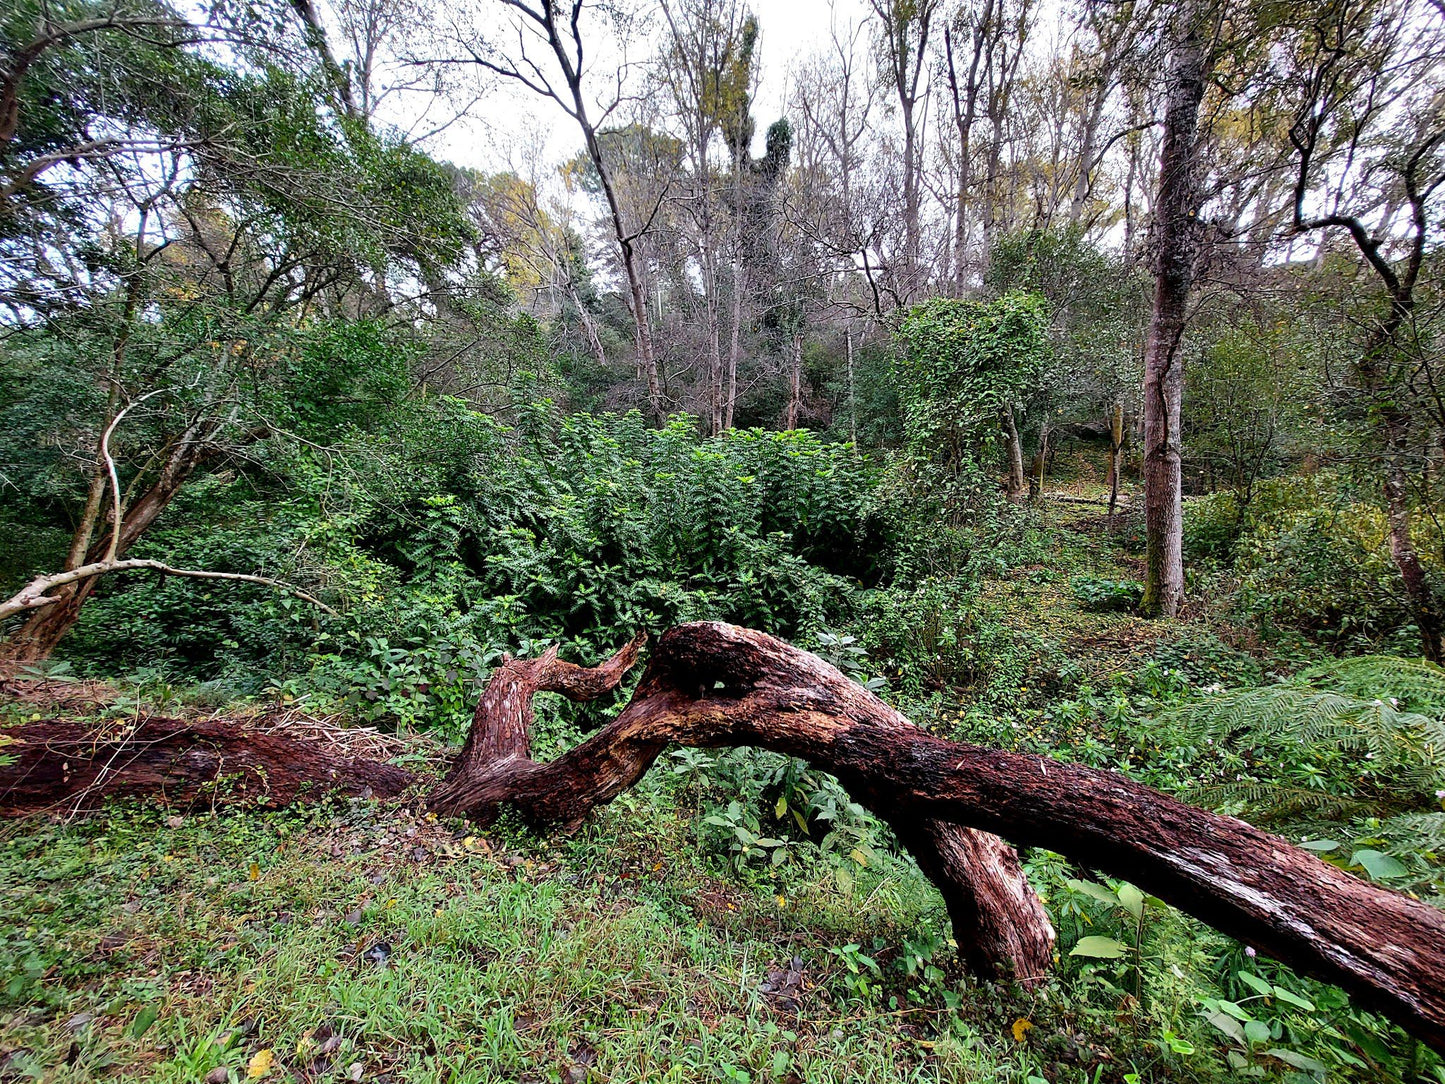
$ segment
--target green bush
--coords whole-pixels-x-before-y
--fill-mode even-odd
[[[594,662],[639,628],[656,630],[687,619],[719,618],[797,638],[840,625],[852,614],[855,578],[875,576],[877,546],[864,541],[864,512],[873,484],[873,469],[847,446],[825,443],[807,432],[736,431],[705,440],[687,417],[654,431],[637,415],[558,415],[550,403],[522,404],[511,427],[456,400],[430,400],[345,448],[345,472],[317,451],[279,446],[264,452],[279,484],[242,476],[214,477],[193,485],[174,508],[174,525],[147,538],[135,553],[222,571],[261,572],[308,586],[342,613],[325,619],[305,603],[260,587],[117,579],[83,611],[82,626],[64,648],[70,658],[99,673],[161,664],[179,680],[224,680],[235,691],[345,701],[368,722],[460,732],[476,686],[501,651],[533,652],[555,642],[575,661]]]
[[[1144,585],[1135,580],[1115,580],[1090,576],[1073,577],[1070,583],[1074,597],[1084,609],[1096,612],[1121,611],[1134,611],[1143,597]]]

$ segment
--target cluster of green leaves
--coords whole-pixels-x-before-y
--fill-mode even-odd
[[[901,544],[897,559],[900,579],[957,574],[980,544],[976,531],[996,532],[1002,498],[997,479],[1003,416],[1037,380],[1048,354],[1047,317],[1042,299],[1033,294],[1011,293],[990,302],[937,298],[911,309],[896,333],[895,377],[903,421],[904,446],[882,500],[883,513],[896,523]]]
[[[1323,471],[1312,475],[1280,477],[1257,484],[1247,505],[1237,491],[1223,491],[1190,501],[1185,518],[1185,552],[1205,567],[1228,572],[1239,611],[1270,636],[1291,635],[1330,645],[1334,651],[1413,650],[1418,637],[1390,551],[1389,522],[1368,493],[1361,492],[1337,472]],[[1441,540],[1426,517],[1419,518],[1416,534],[1423,561],[1434,568]]]
[[[136,551],[220,570],[274,569],[317,588],[344,612],[339,619],[321,619],[302,603],[264,591],[188,583],[123,585],[87,608],[70,654],[108,672],[158,661],[189,680],[228,678],[253,694],[272,684],[285,695],[348,700],[364,717],[409,726],[461,727],[475,686],[502,650],[533,653],[554,642],[577,661],[592,661],[638,628],[659,630],[679,621],[714,617],[801,638],[844,621],[853,611],[854,578],[873,570],[863,522],[873,474],[852,451],[802,432],[735,431],[714,439],[701,439],[689,418],[655,431],[638,416],[559,415],[548,402],[520,405],[512,427],[457,400],[429,398],[396,408],[391,423],[333,449],[320,450],[277,436],[265,460],[279,478],[214,478],[189,494],[174,525]],[[299,400],[292,410],[298,428],[307,425],[310,407]],[[328,373],[345,362],[326,352]]]

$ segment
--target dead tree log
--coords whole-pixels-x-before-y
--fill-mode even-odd
[[[1045,847],[1130,882],[1303,972],[1337,984],[1438,1050],[1445,1050],[1445,913],[1398,893],[1372,885],[1238,819],[1193,808],[1116,773],[944,740],[928,734],[821,660],[763,634],[715,622],[676,627],[661,638],[629,706],[611,725],[547,765],[519,758],[450,781],[446,799],[452,811],[476,810],[511,801],[537,821],[569,823],[633,785],[669,743],[697,746],[755,745],[806,759],[837,776],[854,797],[896,825],[942,822],[993,832],[1018,844]]]
[[[677,627],[661,638],[629,706],[611,723],[552,763],[529,758],[531,695],[548,689],[584,700],[616,687],[637,653],[638,640],[601,668],[586,671],[549,657],[505,662],[489,686],[462,758],[426,798],[437,811],[482,816],[509,802],[536,822],[571,824],[635,783],[669,744],[762,747],[805,759],[837,776],[856,798],[886,819],[945,894],[964,954],[988,966],[1034,957],[1052,936],[1010,850],[990,832],[1021,845],[1041,846],[1122,878],[1307,974],[1336,983],[1439,1051],[1445,1051],[1445,912],[1363,881],[1243,822],[1184,805],[1116,773],[944,740],[923,731],[823,661],[763,634],[715,622]],[[20,729],[17,763],[0,768],[0,810],[17,811],[79,793],[163,794],[170,800],[217,801],[209,781],[249,771],[276,805],[336,786],[395,795],[417,780],[391,765],[333,757],[273,734],[265,741],[234,725],[151,720],[156,729],[109,740],[43,723]]]
[[[1015,849],[994,835],[935,820],[910,817],[894,822],[886,809],[878,811],[895,827],[898,837],[943,895],[961,954],[973,972],[989,979],[1015,978],[1029,985],[1043,979],[1051,969],[1054,934],[1046,912],[1024,878]],[[530,758],[534,694],[545,691],[560,693],[575,701],[590,701],[616,688],[635,661],[646,637],[642,633],[606,662],[591,670],[558,660],[555,646],[536,659],[506,659],[494,674],[482,696],[462,752],[444,780],[428,794],[428,805],[440,812],[468,815],[483,822],[490,821],[498,802],[472,800],[472,788],[479,779],[494,779],[515,769],[538,767]],[[576,823],[597,803],[584,800],[565,817],[537,816],[536,820]],[[665,739],[638,758],[638,778],[666,746]],[[839,681],[848,680],[829,668]],[[818,659],[797,651],[800,658]]]
[[[226,808],[243,805],[283,806],[335,793],[395,796],[415,782],[411,772],[369,759],[340,756],[320,742],[299,739],[281,732],[252,729],[228,720],[185,720],[150,717],[137,722],[122,719],[98,729],[73,722],[36,722],[11,732],[19,744],[4,748],[16,761],[0,768],[0,815],[13,816],[47,812],[71,814],[92,811],[109,798],[149,798],[180,808],[209,807]]]

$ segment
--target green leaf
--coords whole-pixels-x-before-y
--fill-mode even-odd
[[[1337,841],[1328,839],[1322,839],[1302,842],[1298,845],[1304,849],[1321,853],[1334,850],[1342,845]]]
[[[130,1033],[133,1038],[139,1038],[145,1034],[155,1022],[160,1012],[155,1005],[147,1004],[139,1012],[130,1029]]]
[[[780,795],[774,808],[775,818],[780,820],[784,818],[788,810],[788,804],[785,796]]]
[[[1361,866],[1372,880],[1378,881],[1405,875],[1408,871],[1397,859],[1376,850],[1364,849],[1355,852],[1350,861],[1350,866]]]
[[[1127,955],[1128,947],[1115,939],[1097,935],[1082,937],[1070,951],[1071,956],[1102,959],[1117,959]]]
[[[1246,1039],[1252,1044],[1267,1042],[1271,1037],[1271,1031],[1269,1026],[1261,1021],[1252,1019],[1244,1023],[1244,1031]]]
[[[1272,995],[1274,989],[1271,984],[1256,974],[1241,971],[1236,973],[1239,979],[1258,993],[1267,996]]]
[[[1131,884],[1125,883],[1120,885],[1117,893],[1120,904],[1137,920],[1142,917],[1145,897],[1139,889]]]
[[[1316,1012],[1316,1006],[1312,1001],[1283,988],[1276,986],[1271,989],[1275,997],[1280,1001],[1309,1012]]]
[[[1121,906],[1121,900],[1114,892],[1102,885],[1093,882],[1070,879],[1065,882],[1069,888],[1073,890],[1089,896],[1096,900],[1112,907]]]
[[[1326,1067],[1322,1062],[1297,1052],[1278,1048],[1270,1048],[1263,1052],[1264,1056],[1275,1058],[1297,1069],[1322,1074],[1326,1072]]]
[[[772,1074],[775,1078],[782,1077],[787,1071],[790,1065],[791,1060],[788,1051],[782,1048],[779,1048],[774,1051],[772,1059]]]
[[[1243,1045],[1245,1041],[1244,1030],[1240,1023],[1231,1016],[1221,1011],[1213,1011],[1203,1014],[1205,1020],[1228,1037]]]

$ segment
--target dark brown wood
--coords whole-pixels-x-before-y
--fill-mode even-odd
[[[40,721],[6,733],[19,741],[3,750],[17,759],[0,770],[0,815],[13,816],[40,813],[72,814],[94,810],[107,798],[147,798],[180,808],[206,807],[281,806],[334,794],[395,796],[415,782],[412,773],[385,763],[339,755],[321,742],[302,739],[279,730],[252,729],[232,720],[185,720],[149,717],[137,722],[127,719],[99,728],[75,722]]]
[[[1143,471],[1146,536],[1146,583],[1140,611],[1148,616],[1177,616],[1183,597],[1181,450],[1181,414],[1184,356],[1181,351],[1200,240],[1199,213],[1204,195],[1198,178],[1200,149],[1199,112],[1212,62],[1204,35],[1204,9],[1196,0],[1189,0],[1174,9],[1174,42],[1164,120],[1161,159],[1154,213],[1155,289],[1146,343],[1143,407]]]
[[[462,759],[424,799],[438,812],[483,816],[509,802],[536,823],[572,824],[635,783],[669,745],[762,747],[804,759],[836,775],[855,798],[887,820],[945,896],[962,954],[984,974],[1010,973],[1027,982],[1042,973],[1051,958],[1052,932],[1007,843],[1046,847],[1084,865],[1119,877],[1308,974],[1336,983],[1437,1050],[1445,1050],[1445,912],[1366,882],[1242,821],[1193,808],[1112,772],[945,740],[929,734],[820,659],[764,634],[716,622],[678,626],[660,639],[630,704],[611,724],[552,763],[529,759],[530,696],[546,689],[584,700],[616,688],[642,643],[636,639],[605,666],[589,671],[555,659],[508,660],[493,677]],[[332,790],[397,795],[417,781],[407,771],[374,762],[340,757],[320,745],[219,721],[149,720],[99,735],[76,724],[43,723],[20,729],[17,764],[0,769],[0,809],[9,813],[92,806],[102,795],[160,796],[176,804],[297,801]]]

